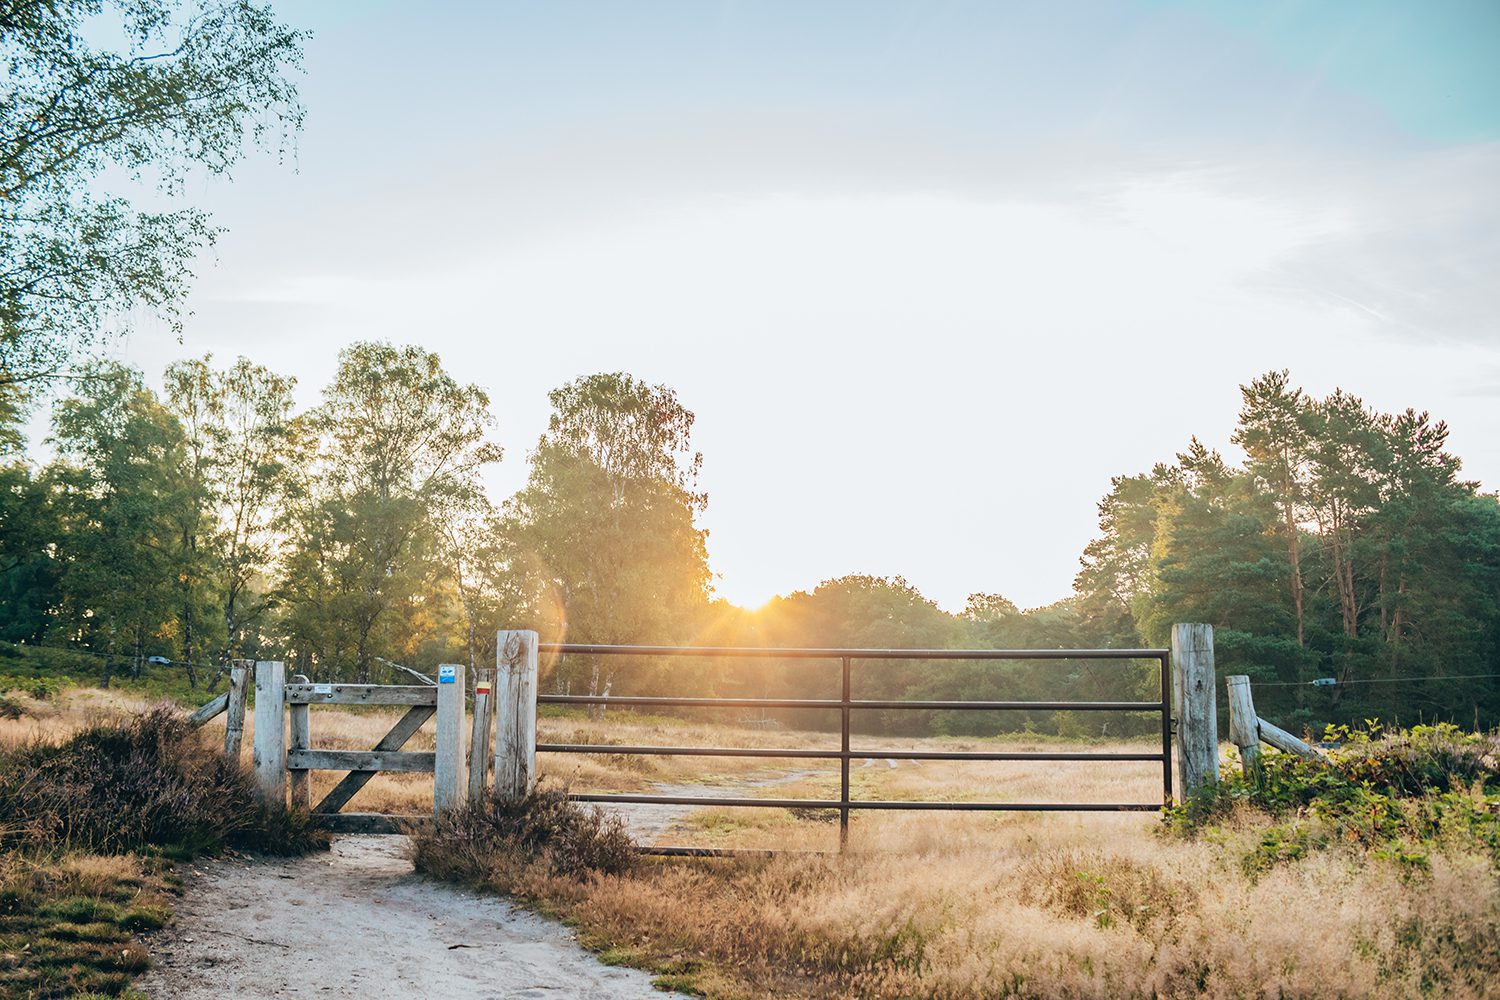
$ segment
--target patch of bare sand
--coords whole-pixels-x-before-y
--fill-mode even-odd
[[[340,836],[330,852],[294,859],[233,857],[193,866],[173,926],[148,940],[155,966],[135,986],[158,1000],[295,997],[322,998],[617,998],[658,997],[646,972],[606,966],[579,945],[568,929],[495,897],[481,896],[416,875],[406,855],[406,838],[386,836]]]

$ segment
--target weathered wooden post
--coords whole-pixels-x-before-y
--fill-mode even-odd
[[[490,766],[491,736],[494,727],[493,668],[477,668],[474,689],[472,728],[469,755],[468,793],[470,801],[480,801],[487,795],[487,778]]]
[[[1205,624],[1175,624],[1171,638],[1173,673],[1173,714],[1176,720],[1179,771],[1184,798],[1207,785],[1218,783],[1218,738],[1216,708],[1216,692],[1212,625]]]
[[[497,729],[494,762],[495,794],[500,798],[513,801],[522,798],[531,791],[535,784],[536,706],[538,667],[538,634],[531,630],[512,630],[498,632],[495,704]]]
[[[1229,738],[1239,749],[1244,772],[1249,777],[1258,771],[1261,753],[1260,742],[1259,721],[1254,708],[1249,676],[1244,675],[1233,675],[1226,678],[1229,715]]]
[[[238,759],[243,739],[245,713],[249,686],[253,677],[254,661],[248,660],[236,660],[231,663],[230,674],[230,687],[228,692],[227,713],[224,748],[227,756]]]
[[[252,758],[262,799],[269,805],[285,806],[287,790],[286,737],[284,713],[285,683],[284,663],[277,661],[261,661],[256,663],[253,747]]]
[[[434,815],[462,806],[464,801],[465,785],[464,750],[465,728],[465,667],[461,664],[441,664],[438,669],[438,682],[436,698],[436,752],[434,766]]]
[[[310,723],[310,705],[304,702],[290,705],[288,710],[290,725],[289,750],[311,750]],[[310,772],[304,768],[289,769],[290,781],[290,797],[292,807],[307,811],[311,810],[310,789]],[[305,675],[297,674],[292,677],[293,684],[306,684],[310,681]]]

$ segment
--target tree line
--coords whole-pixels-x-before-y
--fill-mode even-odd
[[[431,351],[361,342],[346,349],[318,405],[298,412],[292,380],[243,358],[219,368],[210,357],[171,364],[154,391],[139,372],[109,361],[91,364],[52,410],[49,463],[28,462],[16,420],[5,424],[0,517],[0,637],[15,643],[66,645],[98,653],[102,680],[158,656],[180,664],[193,686],[234,658],[281,658],[316,679],[370,681],[397,664],[425,670],[445,660],[492,663],[496,628],[532,626],[549,638],[591,643],[940,648],[1061,648],[1163,645],[1175,620],[1215,624],[1221,670],[1250,673],[1261,705],[1289,726],[1377,714],[1492,720],[1500,703],[1495,673],[1500,626],[1500,504],[1461,477],[1442,424],[1421,413],[1379,414],[1343,391],[1315,400],[1275,371],[1247,385],[1235,440],[1247,457],[1237,468],[1194,439],[1175,462],[1113,480],[1070,598],[1029,611],[996,594],[973,594],[959,613],[947,613],[901,577],[847,576],[778,598],[754,613],[714,597],[690,412],[671,389],[621,373],[589,375],[552,391],[549,425],[526,457],[530,475],[517,494],[496,503],[483,490],[482,473],[501,459],[484,391],[454,380]],[[858,664],[857,698],[1150,700],[1159,693],[1154,663],[875,661]],[[547,664],[548,689],[576,693],[698,693],[762,697],[837,697],[836,662],[641,661],[596,655]],[[864,720],[866,728],[977,732],[1029,728],[1072,735],[1150,730],[1150,718],[1100,719],[1078,713],[889,713]]]

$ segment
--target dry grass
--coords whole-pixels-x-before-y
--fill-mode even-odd
[[[1500,889],[1486,859],[1459,853],[1435,858],[1430,873],[1414,880],[1409,871],[1348,852],[1324,852],[1251,881],[1236,860],[1259,836],[1253,823],[1232,823],[1211,840],[1177,841],[1156,837],[1148,819],[1015,817],[980,822],[908,816],[855,833],[860,849],[845,857],[784,855],[767,861],[675,861],[646,864],[627,875],[579,882],[536,873],[518,889],[544,907],[575,922],[587,941],[619,958],[664,973],[664,981],[715,996],[1184,997],[1490,996],[1500,964]]]
[[[568,919],[606,958],[654,969],[664,983],[714,996],[1053,997],[1479,997],[1500,995],[1500,884],[1490,858],[1462,843],[1433,854],[1425,870],[1352,847],[1320,851],[1266,870],[1243,864],[1265,837],[1265,818],[1245,810],[1193,840],[1167,836],[1154,814],[970,814],[855,812],[847,856],[783,854],[768,860],[656,861],[623,874],[578,881],[535,869],[512,883],[533,905]],[[1152,801],[1160,794],[1160,772],[1151,764],[903,762],[894,769],[880,760],[851,774],[855,798]],[[552,773],[583,787],[620,790],[697,783],[733,788],[736,794],[823,798],[836,797],[837,767],[826,762],[616,757],[548,759]],[[836,843],[837,823],[831,811],[712,807],[687,811],[661,839],[677,844],[827,850]],[[549,719],[547,739],[562,742],[829,746],[828,734],[758,731],[619,716],[595,728],[583,720]],[[1019,740],[893,740],[881,745],[955,749],[1042,749]],[[796,779],[746,790],[746,781]]]

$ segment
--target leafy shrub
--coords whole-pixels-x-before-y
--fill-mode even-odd
[[[582,880],[594,874],[622,874],[630,869],[638,856],[636,847],[618,817],[608,817],[597,807],[584,807],[568,798],[565,788],[539,787],[517,802],[492,797],[451,812],[413,838],[413,857],[417,869],[440,878],[504,890],[510,890],[528,868],[540,868],[551,875]]]
[[[8,752],[0,762],[0,849],[31,843],[115,853],[152,849],[181,855],[214,850],[227,843],[275,853],[300,853],[327,844],[327,834],[312,829],[306,817],[260,806],[249,774],[214,747],[175,710],[161,707],[126,721],[98,723],[58,745],[36,744]]]
[[[1359,847],[1413,870],[1426,870],[1430,848],[1450,839],[1486,850],[1498,870],[1500,867],[1500,735],[1466,733],[1451,725],[1422,726],[1386,734],[1373,721],[1366,730],[1330,729],[1329,735],[1343,744],[1323,759],[1309,760],[1289,754],[1266,753],[1250,775],[1237,766],[1226,767],[1219,782],[1165,813],[1167,827],[1187,836],[1238,807],[1257,810],[1278,821],[1266,828],[1258,845],[1242,860],[1245,871],[1253,876],[1283,861],[1294,861],[1336,843]]]
[[[1476,782],[1489,783],[1500,777],[1500,733],[1467,733],[1448,722],[1430,726],[1420,726],[1383,736],[1365,731],[1350,732],[1346,727],[1330,727],[1330,735],[1342,735],[1346,741],[1335,757],[1340,770],[1353,781],[1381,790],[1390,795],[1420,795],[1469,787]]]

